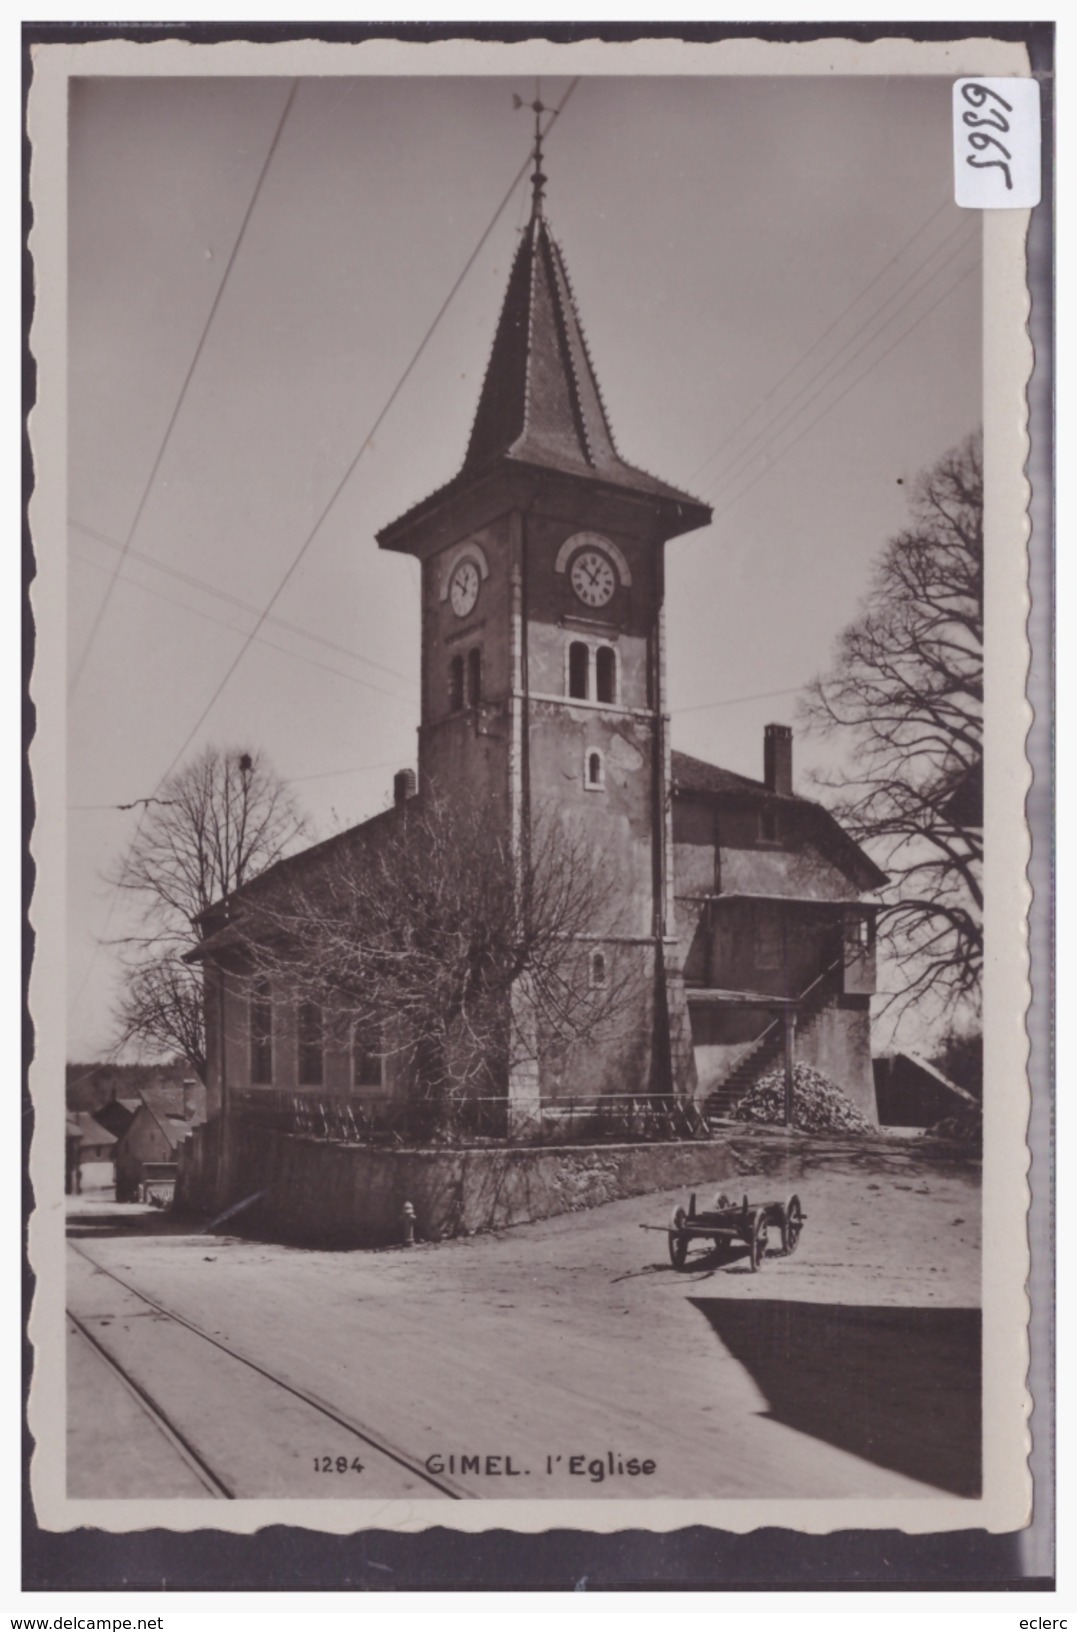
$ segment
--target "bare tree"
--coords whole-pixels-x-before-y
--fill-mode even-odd
[[[206,1070],[201,978],[181,960],[197,937],[198,916],[215,902],[228,897],[277,860],[303,835],[304,825],[287,788],[258,751],[243,748],[226,750],[211,746],[169,778],[148,806],[130,848],[120,862],[114,882],[139,903],[137,926],[119,944],[124,962],[124,987],[117,1014],[121,1045],[132,1042],[181,1055],[200,1076]]]
[[[494,809],[450,805],[429,792],[379,821],[330,841],[274,877],[272,890],[248,892],[246,935],[254,967],[275,972],[297,1000],[320,1004],[335,1025],[366,1049],[406,1061],[414,1131],[450,1133],[475,1096],[501,1096],[513,1065],[575,1044],[600,1043],[633,1024],[639,1015],[640,961],[595,938],[599,927],[613,940],[620,906],[616,884],[589,841],[554,812],[538,813],[524,844],[513,848]]]
[[[206,1059],[203,994],[200,976],[185,964],[178,955],[164,953],[125,969],[123,991],[116,1011],[122,1043],[138,1041],[154,1054],[179,1054],[200,1079],[205,1081]]]
[[[909,526],[886,544],[860,615],[840,636],[830,672],[814,681],[801,708],[808,726],[849,748],[842,771],[818,778],[832,790],[834,814],[890,875],[880,914],[880,938],[889,952],[896,982],[890,1000],[900,1010],[930,993],[944,1010],[978,999],[982,966],[983,469],[981,437],[977,432],[918,479],[911,495]]]

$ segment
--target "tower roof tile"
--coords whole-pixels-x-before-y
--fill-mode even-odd
[[[381,534],[382,541],[404,521],[498,466],[544,470],[592,479],[629,493],[678,506],[678,532],[709,523],[711,512],[707,504],[624,460],[617,449],[564,261],[543,214],[535,212],[525,230],[514,259],[464,463],[457,476]]]

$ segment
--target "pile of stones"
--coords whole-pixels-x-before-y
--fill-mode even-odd
[[[873,1126],[841,1089],[820,1071],[804,1063],[797,1063],[794,1068],[793,1120],[795,1127],[811,1132],[874,1132]],[[785,1092],[784,1069],[778,1068],[762,1076],[732,1108],[729,1114],[734,1120],[771,1124],[784,1122]]]

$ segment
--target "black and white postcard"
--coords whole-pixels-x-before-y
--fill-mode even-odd
[[[32,1490],[45,1530],[517,1529],[1016,1531],[1029,1522],[1027,927],[1028,305],[1024,234],[1038,194],[1038,90],[1024,45],[953,41],[249,43],[103,41],[38,47],[30,99],[37,402],[33,413],[35,957]]]

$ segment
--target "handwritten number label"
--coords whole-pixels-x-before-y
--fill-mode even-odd
[[[1032,79],[968,78],[955,82],[953,89],[953,125],[956,203],[967,208],[1028,208],[1040,201],[1040,127],[1038,82]]]

